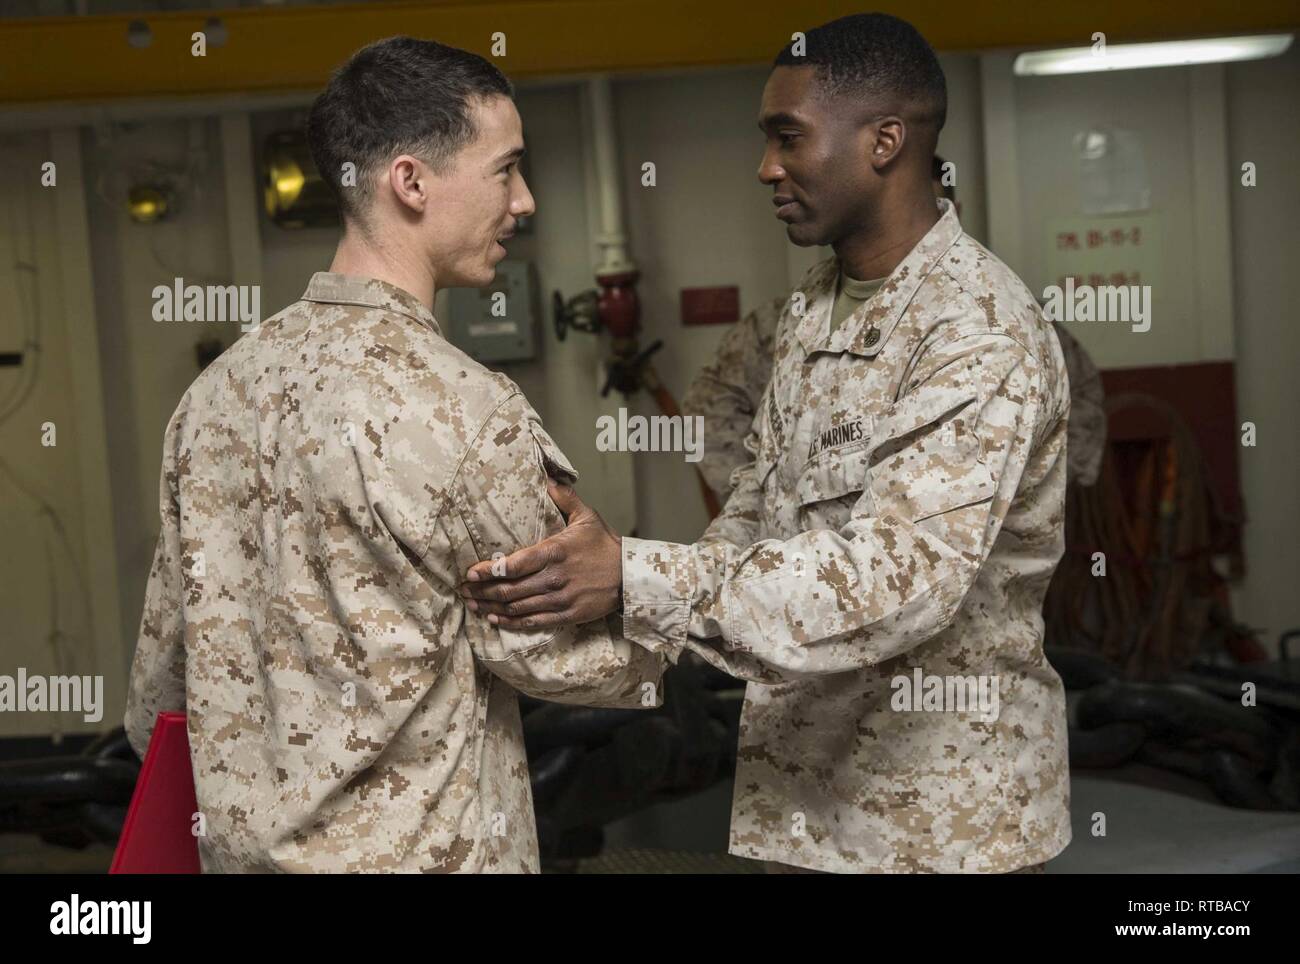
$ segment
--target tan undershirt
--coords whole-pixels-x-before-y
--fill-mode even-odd
[[[888,278],[865,281],[850,278],[841,271],[838,280],[836,294],[832,310],[830,330],[833,335],[843,321],[874,295]]]

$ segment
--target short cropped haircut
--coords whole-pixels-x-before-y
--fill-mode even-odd
[[[371,44],[358,51],[334,73],[325,89],[313,102],[306,123],[307,143],[318,170],[337,198],[344,219],[364,224],[373,196],[376,175],[401,153],[419,157],[436,172],[445,171],[459,151],[478,135],[471,115],[473,98],[513,97],[513,86],[499,69],[479,55],[432,41],[397,35]],[[343,185],[344,164],[355,164],[355,186]]]
[[[802,56],[795,53],[795,39],[787,44],[775,59],[774,66],[811,66],[817,68],[817,78],[824,94],[833,97],[846,96],[866,100],[902,100],[912,108],[912,119],[940,131],[946,119],[947,104],[946,81],[934,50],[919,32],[904,20],[882,13],[848,15],[807,31]]]

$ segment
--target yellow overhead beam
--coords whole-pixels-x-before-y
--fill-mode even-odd
[[[505,33],[506,56],[492,59],[510,76],[768,62],[795,31],[862,9],[879,9],[909,19],[940,51],[1089,44],[1095,31],[1114,42],[1288,30],[1300,24],[1300,6],[1293,0],[1189,0],[1170,5],[1111,0],[1023,5],[1017,2],[982,3],[920,0],[855,3],[836,0],[538,0],[443,2],[396,2],[319,7],[252,8],[129,15],[0,19],[0,102],[23,103],[319,89],[333,67],[366,42],[399,33],[431,38],[490,56],[493,33]],[[211,17],[220,18],[228,38],[221,47],[209,41],[206,57],[192,56],[192,35]],[[147,23],[152,41],[144,48],[130,45],[127,32],[134,21]]]

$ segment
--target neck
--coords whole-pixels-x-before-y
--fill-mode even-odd
[[[874,221],[833,245],[843,271],[849,277],[860,280],[873,280],[887,277],[930,230],[940,217],[934,198],[927,184],[923,193],[918,191],[894,203],[887,201],[882,205]]]
[[[356,228],[349,226],[345,230],[329,268],[330,272],[353,276],[370,278],[388,283],[412,294],[432,312],[436,290],[436,279],[431,269],[413,254],[413,246],[386,243],[382,240],[369,238]]]

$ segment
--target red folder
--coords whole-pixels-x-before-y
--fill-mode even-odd
[[[158,716],[135,788],[109,874],[196,874],[201,872],[197,838],[192,831],[194,814],[198,811],[186,727],[186,714],[178,712],[160,712]]]

